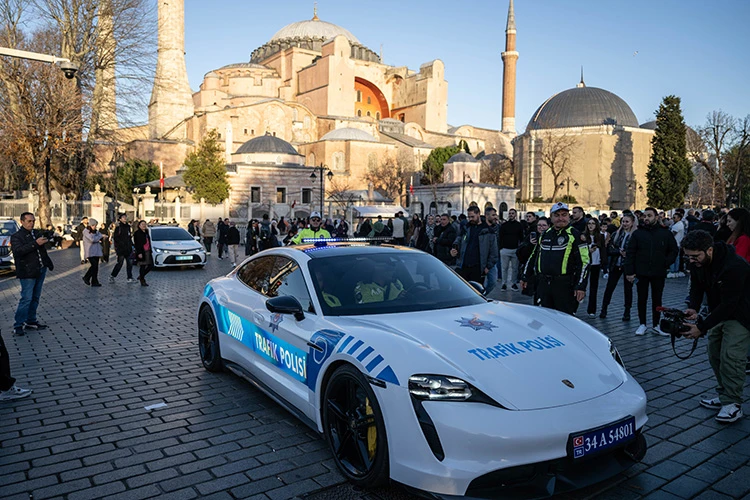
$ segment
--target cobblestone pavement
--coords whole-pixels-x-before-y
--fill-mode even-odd
[[[370,492],[355,491],[337,472],[323,439],[237,376],[207,373],[200,365],[194,322],[194,307],[206,281],[230,270],[230,263],[212,257],[205,269],[153,271],[149,276],[150,288],[126,284],[123,269],[115,285],[105,282],[113,263],[105,264],[100,272],[102,288],[88,288],[80,281],[86,267],[77,264],[77,250],[51,252],[57,268],[46,280],[38,317],[51,328],[18,338],[10,334],[19,288],[16,279],[0,276],[0,322],[10,354],[13,373],[21,386],[35,389],[30,399],[0,404],[0,499],[132,499],[247,498],[273,500],[285,498],[395,500],[413,498],[397,486]],[[649,419],[646,435],[650,448],[645,460],[623,475],[566,498],[750,498],[750,418],[726,427],[713,421],[714,412],[698,407],[697,398],[713,393],[714,380],[706,359],[704,341],[691,359],[681,362],[672,354],[666,337],[632,335],[638,321],[621,322],[621,286],[606,320],[583,318],[614,339],[628,368],[649,394]],[[686,293],[686,279],[668,280],[664,304],[679,306]],[[493,297],[523,302],[521,294],[497,291]],[[166,407],[149,411],[144,407],[165,402]]]

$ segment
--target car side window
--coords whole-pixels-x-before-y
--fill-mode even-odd
[[[272,267],[270,282],[267,295],[270,297],[285,296],[291,296],[297,299],[300,303],[304,311],[311,313],[315,313],[308,289],[301,269],[298,263],[293,260],[286,257],[276,256],[273,268]]]
[[[274,256],[265,256],[250,261],[241,267],[237,272],[238,279],[254,290],[264,295],[268,295],[271,273],[274,266]]]

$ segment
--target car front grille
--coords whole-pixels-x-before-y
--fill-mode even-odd
[[[0,257],[4,257],[10,255],[10,247],[8,246],[0,246]]]

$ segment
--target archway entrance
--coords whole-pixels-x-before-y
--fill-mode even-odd
[[[367,117],[371,117],[378,120],[390,117],[389,105],[385,97],[378,87],[366,80],[355,76],[355,112],[356,116]]]

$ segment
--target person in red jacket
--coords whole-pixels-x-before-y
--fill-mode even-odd
[[[735,247],[736,254],[750,263],[750,211],[744,208],[734,208],[727,214],[727,225],[732,232],[727,242]]]

